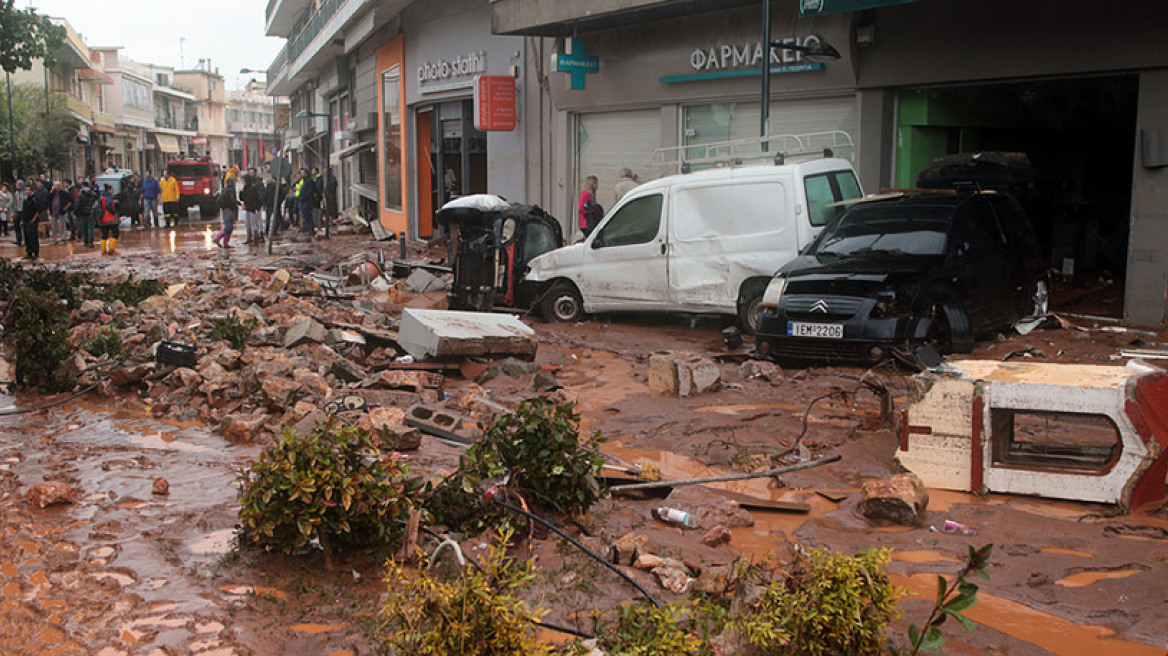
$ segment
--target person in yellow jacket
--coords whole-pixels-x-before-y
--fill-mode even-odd
[[[179,185],[172,172],[168,170],[160,181],[161,193],[161,200],[163,204],[163,208],[165,227],[177,226],[179,215],[179,202],[180,196]]]

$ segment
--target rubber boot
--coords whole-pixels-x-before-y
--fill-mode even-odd
[[[226,249],[231,248],[230,243],[231,233],[226,233],[226,231],[223,235],[221,242],[222,247]]]
[[[109,241],[109,255],[113,256],[118,254],[116,250],[116,247],[118,239],[116,238],[111,238]]]
[[[101,253],[103,256],[108,255],[107,244],[107,239],[100,239],[101,249]]]

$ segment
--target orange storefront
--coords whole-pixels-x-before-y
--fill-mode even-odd
[[[399,36],[378,50],[377,55],[378,87],[377,91],[378,113],[378,140],[379,214],[382,227],[396,234],[408,232],[408,197],[402,147],[404,140],[403,128],[404,102],[403,72],[404,65],[403,38]]]

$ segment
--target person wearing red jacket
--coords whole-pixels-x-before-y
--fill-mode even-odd
[[[102,214],[97,223],[101,230],[101,246],[103,255],[117,255],[116,248],[117,242],[120,236],[118,212],[118,201],[114,196],[112,184],[105,184],[101,201]]]

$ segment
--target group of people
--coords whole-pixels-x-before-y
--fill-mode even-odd
[[[14,232],[16,244],[24,246],[28,262],[40,259],[41,225],[47,226],[47,237],[58,243],[76,240],[91,248],[95,246],[94,239],[97,227],[101,230],[101,246],[103,255],[114,255],[118,237],[118,219],[121,200],[109,183],[100,188],[92,178],[81,179],[75,185],[72,180],[54,181],[43,175],[26,180],[17,180],[11,192],[7,183],[0,183],[0,237]]]
[[[577,209],[578,228],[584,236],[588,236],[604,216],[604,208],[597,202],[596,195],[599,185],[599,178],[593,174],[585,177],[583,188],[578,198]],[[615,199],[619,201],[625,195],[640,184],[638,176],[629,168],[621,168],[620,176],[613,189]]]
[[[140,230],[152,228],[168,228],[178,223],[180,193],[178,181],[170,171],[166,171],[162,178],[155,178],[151,170],[147,170],[143,179],[139,180],[137,174],[131,173],[122,178],[118,195],[122,215],[130,217],[132,226]]]
[[[247,169],[247,174],[240,176],[238,167],[233,166],[226,173],[216,202],[221,212],[222,227],[211,239],[219,248],[231,248],[230,240],[241,212],[247,235],[246,244],[261,243],[266,234],[288,229],[299,222],[301,234],[313,235],[325,221],[336,217],[336,179],[330,172],[323,174],[315,167],[310,174],[309,169],[301,168],[294,183],[258,175],[254,167]]]

